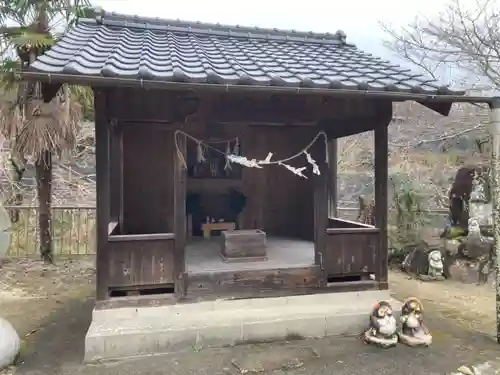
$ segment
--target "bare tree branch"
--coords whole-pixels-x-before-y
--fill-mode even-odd
[[[386,47],[406,61],[419,67],[435,79],[440,80],[439,68],[453,69],[455,81],[467,81],[468,86],[474,85],[485,86],[489,88],[500,88],[500,30],[498,26],[500,19],[500,9],[498,0],[477,0],[472,3],[459,0],[451,0],[445,8],[438,16],[431,18],[420,16],[407,26],[397,29],[385,24],[380,25],[390,38],[384,42]],[[472,74],[478,78],[473,82]],[[456,77],[463,74],[461,78]]]

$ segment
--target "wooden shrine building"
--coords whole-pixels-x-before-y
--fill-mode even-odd
[[[392,117],[392,102],[415,100],[446,116],[454,99],[464,93],[453,92],[417,74],[364,53],[347,42],[344,33],[321,34],[153,19],[103,13],[94,19],[81,19],[63,38],[23,73],[24,78],[43,82],[46,102],[62,83],[89,85],[94,89],[95,101],[97,199],[97,306],[105,307],[184,302],[231,297],[242,298],[388,288],[387,197],[388,163],[388,126]],[[375,226],[336,218],[336,142],[339,138],[372,130],[375,135]]]

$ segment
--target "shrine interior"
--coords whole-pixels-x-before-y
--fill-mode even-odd
[[[187,182],[186,189],[187,241],[185,251],[186,270],[189,274],[219,271],[231,271],[257,269],[268,269],[310,266],[314,264],[314,245],[309,236],[297,230],[300,226],[300,221],[305,219],[313,220],[312,216],[305,218],[296,211],[301,202],[292,195],[285,195],[281,202],[281,207],[276,207],[273,203],[265,200],[265,195],[271,195],[269,189],[278,188],[268,176],[260,181],[262,185],[255,189],[246,187],[247,173],[266,173],[263,169],[255,170],[227,160],[226,154],[242,155],[249,150],[243,151],[246,142],[244,135],[247,131],[262,132],[264,128],[242,131],[243,136],[237,136],[224,140],[215,136],[201,142],[188,138],[186,145]],[[262,230],[265,234],[266,256],[238,260],[234,262],[229,262],[221,257],[222,231],[241,230]],[[252,203],[256,204],[263,203],[260,214],[264,221],[257,219],[252,223],[248,218]],[[279,221],[289,220],[287,225],[273,227],[265,224],[270,215],[274,217],[285,217]],[[280,174],[280,166],[265,166]],[[264,153],[256,156],[261,160],[267,155]],[[305,180],[297,184],[307,186],[308,182]],[[285,170],[299,182],[300,178]],[[258,195],[264,193],[264,198]]]
[[[262,168],[245,167],[233,162],[227,162],[225,154],[229,153],[263,160],[272,151],[274,160],[288,158],[305,147],[317,134],[319,130],[301,127],[290,128],[287,132],[277,127],[217,124],[209,124],[186,127],[177,133],[160,124],[148,124],[147,128],[138,126],[123,126],[123,230],[121,235],[152,234],[174,232],[173,222],[174,186],[170,177],[175,160],[179,155],[176,148],[182,140],[185,148],[182,153],[186,170],[186,181],[181,188],[186,189],[186,226],[185,263],[187,273],[197,272],[248,269],[267,269],[314,265],[314,228],[312,174],[306,171],[307,178],[301,178],[280,165],[267,165]],[[260,230],[264,232],[267,250],[266,259],[250,259],[227,263],[220,257],[221,232],[234,229],[242,230]],[[287,163],[293,167],[307,166],[307,158],[303,155]],[[321,138],[315,145],[318,150],[325,145]]]

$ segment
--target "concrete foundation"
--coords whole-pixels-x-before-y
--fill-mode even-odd
[[[400,315],[401,303],[390,298],[389,291],[367,291],[361,292],[322,294],[275,298],[246,299],[242,300],[221,300],[168,306],[136,308],[123,308],[104,310],[94,310],[92,322],[85,339],[85,362],[92,362],[102,360],[141,356],[171,352],[188,348],[217,347],[227,346],[248,342],[332,336],[345,336],[358,335],[368,327],[368,317],[376,302],[383,299],[391,301],[396,317]]]

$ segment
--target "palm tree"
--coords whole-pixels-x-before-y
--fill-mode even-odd
[[[51,206],[52,198],[52,166],[53,156],[60,156],[63,151],[74,148],[82,111],[74,97],[87,98],[91,96],[84,93],[87,88],[62,86],[48,103],[44,101],[44,92],[49,86],[40,82],[21,82],[16,73],[20,69],[25,69],[40,55],[49,49],[60,36],[60,32],[73,23],[77,17],[88,14],[90,7],[90,0],[0,0],[0,43],[3,61],[0,67],[0,75],[6,99],[2,106],[0,114],[0,131],[10,142],[12,153],[11,161],[15,172],[15,181],[20,182],[29,159],[35,164],[39,210],[40,254],[44,262],[53,263]],[[13,198],[14,203],[21,204],[23,197],[17,188]],[[17,214],[12,219],[17,220]]]

